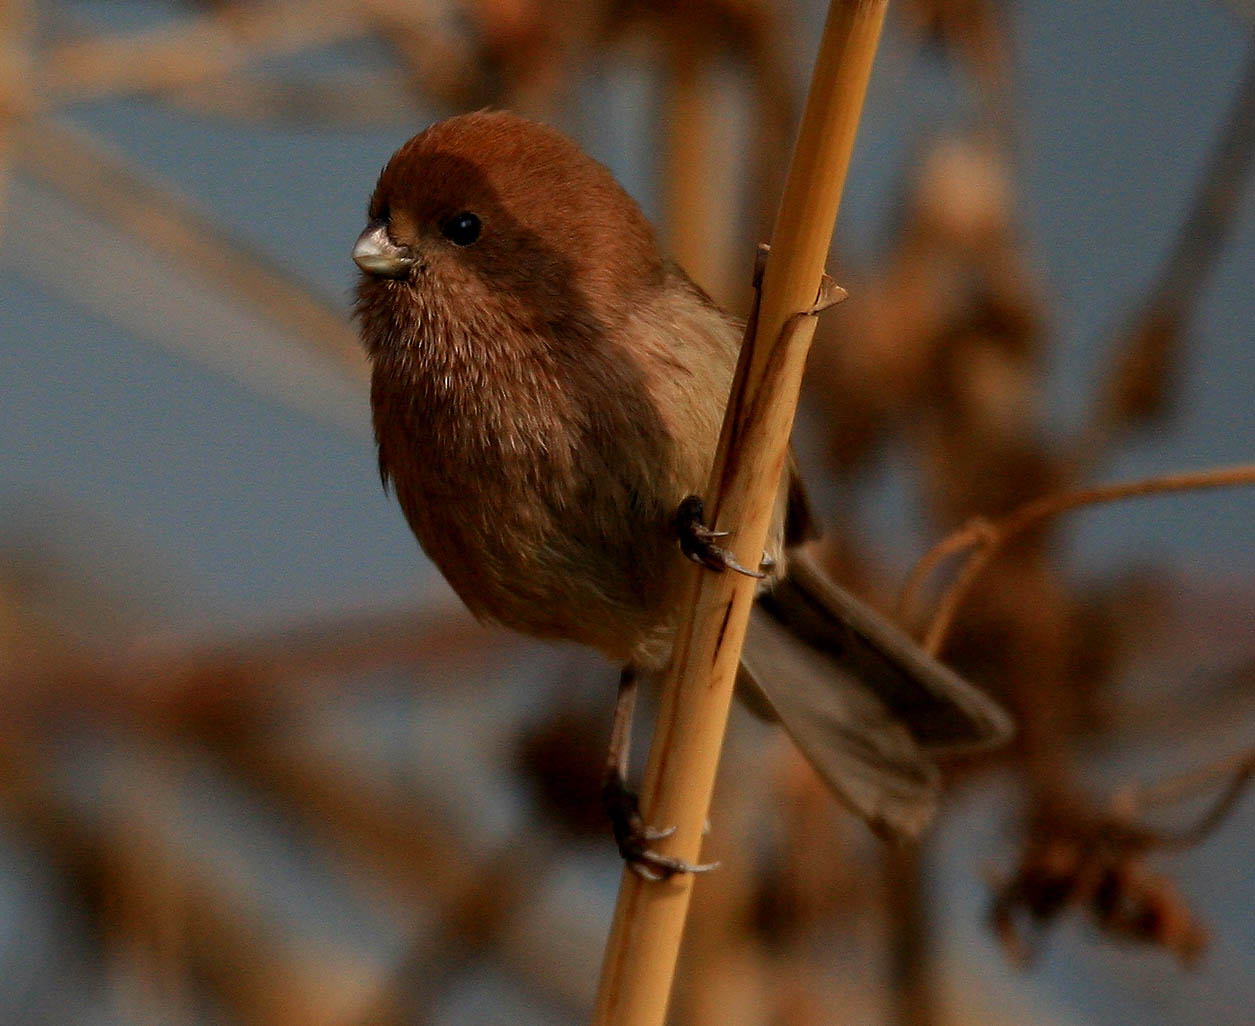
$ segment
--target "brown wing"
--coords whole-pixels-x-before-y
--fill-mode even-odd
[[[787,478],[786,486],[787,490],[784,532],[784,543],[787,548],[792,548],[818,539],[822,532],[816,519],[800,473],[795,453],[790,446],[785,471]]]
[[[742,659],[743,683],[756,690],[837,795],[873,826],[895,834],[915,836],[928,824],[937,800],[940,777],[932,756],[938,752],[986,748],[1005,742],[1012,732],[1011,721],[998,705],[925,653],[901,630],[828,579],[806,555],[797,551],[790,556],[788,575],[760,598],[752,614]]]

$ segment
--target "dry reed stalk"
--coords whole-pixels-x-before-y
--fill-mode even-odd
[[[832,0],[820,45],[806,105],[763,280],[760,307],[741,357],[706,498],[708,515],[714,526],[732,532],[727,542],[743,565],[756,565],[763,551],[786,456],[805,358],[814,331],[817,296],[887,0]],[[691,862],[697,861],[755,583],[742,575],[693,570],[691,615],[680,632],[666,683],[641,795],[645,822],[675,830],[657,844],[660,851]],[[625,868],[593,1018],[595,1026],[659,1026],[664,1020],[694,876],[683,874],[651,883]]]

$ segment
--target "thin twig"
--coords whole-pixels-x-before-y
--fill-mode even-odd
[[[934,546],[917,562],[900,591],[897,604],[898,620],[903,623],[910,623],[919,602],[919,592],[938,567],[945,559],[991,541],[993,528],[989,521],[981,516],[971,520],[960,529],[947,536]]]
[[[1243,751],[1225,757],[1199,768],[1148,784],[1123,788],[1113,796],[1111,804],[1117,815],[1130,820],[1147,806],[1174,804],[1193,797],[1220,780],[1227,780],[1223,791],[1207,811],[1191,827],[1171,833],[1161,830],[1149,831],[1156,848],[1186,849],[1196,846],[1212,834],[1232,812],[1255,776],[1255,745]]]
[[[1255,771],[1255,746],[1243,751],[1229,755],[1204,766],[1157,781],[1141,785],[1133,785],[1121,791],[1118,798],[1120,808],[1131,815],[1151,806],[1174,804],[1193,797],[1222,778],[1237,778]]]
[[[1007,543],[1019,535],[1049,519],[1078,508],[1135,498],[1178,492],[1255,485],[1255,464],[1169,475],[1112,485],[1081,489],[1045,496],[1026,503],[998,522],[983,523],[980,531],[981,547],[974,552],[940,602],[924,641],[924,649],[934,655],[940,651],[949,633],[958,610],[968,595],[974,583]],[[947,553],[963,547],[952,540],[957,536],[967,537],[976,530],[970,523],[941,542],[919,562],[931,568]],[[917,589],[919,575],[918,568],[911,577]]]

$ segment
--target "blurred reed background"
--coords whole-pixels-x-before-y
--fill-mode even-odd
[[[767,237],[825,5],[811,0],[702,0],[686,3],[485,0],[3,2],[0,13],[0,886],[0,1022],[18,1024],[567,1024],[586,1020],[620,869],[596,802],[615,671],[582,652],[539,645],[474,625],[425,562],[375,477],[362,361],[348,315],[352,246],[375,175],[395,146],[436,117],[485,105],[509,107],[563,126],[624,179],[693,276],[731,309],[745,309],[755,243]],[[1236,1],[897,0],[892,7],[829,268],[852,298],[823,319],[797,442],[829,535],[823,555],[841,576],[888,610],[928,546],[977,517],[995,520],[1033,499],[1105,482],[1247,462],[1255,451],[1255,212],[1248,185],[1255,134],[1255,11]],[[956,766],[944,818],[919,852],[889,851],[837,807],[779,734],[741,714],[729,739],[709,847],[725,868],[700,882],[671,1020],[679,1024],[1246,1023],[1255,1000],[1255,811],[1241,800],[1255,736],[1255,498],[1225,489],[1108,506],[1046,520],[1010,542],[963,602],[942,654],[1013,707],[1023,728],[1012,751]],[[957,555],[908,602],[908,626],[921,632]]]

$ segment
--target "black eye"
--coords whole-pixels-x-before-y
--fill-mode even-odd
[[[473,244],[479,237],[481,230],[481,222],[475,214],[470,212],[462,212],[450,218],[441,225],[442,234],[457,246],[467,246]]]

